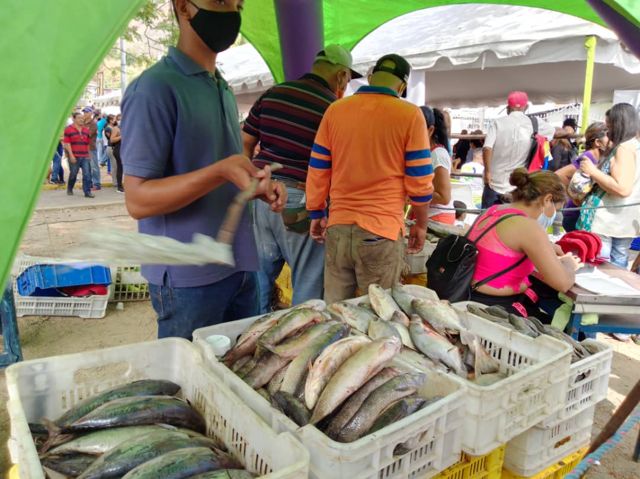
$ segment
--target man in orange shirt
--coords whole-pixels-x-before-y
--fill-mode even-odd
[[[307,207],[312,220],[310,234],[316,241],[325,242],[325,299],[328,303],[354,297],[357,289],[366,292],[370,284],[377,283],[386,288],[398,281],[404,265],[404,208],[408,199],[416,215],[416,223],[410,229],[408,254],[422,251],[426,235],[428,208],[433,190],[429,140],[425,122],[419,108],[398,97],[405,94],[411,67],[405,59],[397,55],[386,55],[378,60],[369,79],[370,86],[361,87],[354,96],[333,103],[326,112],[320,125],[311,154],[306,187]],[[331,202],[327,221],[328,197]]]

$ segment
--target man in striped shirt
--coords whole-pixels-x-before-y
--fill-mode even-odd
[[[405,93],[411,68],[405,59],[397,55],[387,55],[378,60],[369,79],[370,86],[361,87],[354,96],[334,103],[327,110],[319,128],[311,154],[306,190],[307,205],[312,221],[310,233],[315,240],[326,244],[324,299],[328,303],[355,297],[357,289],[365,293],[372,282],[388,288],[398,281],[404,266],[404,208],[408,200],[416,214],[416,223],[410,229],[408,254],[422,251],[426,235],[428,208],[433,192],[433,175],[428,134],[425,121],[419,108],[398,97]]]
[[[82,112],[74,112],[72,116],[74,122],[64,130],[63,145],[67,154],[70,172],[67,187],[67,195],[73,195],[73,191],[79,170],[82,169],[82,184],[84,196],[90,198],[95,198],[91,192],[92,182],[91,168],[89,156],[90,139],[91,135],[89,129],[84,126],[84,120]]]
[[[329,105],[343,95],[349,81],[362,76],[351,70],[352,60],[350,53],[340,45],[329,45],[317,55],[311,72],[298,80],[282,83],[268,90],[254,105],[243,127],[244,153],[251,158],[258,143],[261,149],[252,162],[259,168],[275,162],[282,164],[284,168],[275,173],[274,177],[283,182],[288,189],[288,200],[283,214],[275,213],[257,201],[255,205],[254,228],[260,259],[260,270],[258,277],[260,292],[260,306],[263,313],[269,311],[274,283],[286,260],[292,270],[293,304],[298,304],[309,299],[322,297],[323,284],[324,248],[309,237],[309,220],[305,204],[305,185],[311,149],[320,122]]]

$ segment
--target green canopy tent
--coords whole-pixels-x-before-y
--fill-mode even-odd
[[[41,184],[60,134],[61,128],[83,89],[112,45],[145,0],[112,0],[108,3],[85,0],[58,0],[54,2],[42,0],[4,0],[0,22],[0,57],[4,61],[0,75],[0,102],[4,113],[0,119],[0,226],[0,280],[6,280],[13,258],[37,200]],[[399,2],[381,0],[248,0],[243,15],[243,33],[263,56],[277,80],[284,79],[286,70],[290,75],[304,68],[322,43],[340,43],[351,48],[370,32],[387,21],[404,14],[425,8],[450,4],[475,3],[510,4],[548,9],[577,16],[601,24],[605,23],[585,0],[491,1],[403,0]],[[638,0],[625,0],[596,2],[611,10],[614,20],[620,19],[637,34],[640,27],[640,9],[632,7]],[[301,31],[310,32],[315,37],[296,44],[291,42]],[[304,11],[312,13],[306,16],[294,16]]]

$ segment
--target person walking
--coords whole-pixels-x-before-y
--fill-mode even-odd
[[[100,109],[97,112],[97,135],[96,142],[98,161],[99,166],[107,166],[108,160],[106,153],[106,144],[104,140],[104,130],[107,124],[107,116],[101,114]]]
[[[287,186],[287,203],[282,214],[274,213],[264,202],[255,202],[254,227],[260,260],[260,270],[258,274],[261,313],[269,312],[274,284],[285,262],[291,267],[293,292],[292,304],[296,305],[310,299],[323,297],[324,246],[314,241],[309,235],[310,221],[305,206],[305,187],[309,159],[315,136],[321,120],[326,110],[338,97],[342,97],[350,80],[362,76],[351,70],[352,60],[350,52],[339,45],[329,45],[316,56],[311,72],[296,80],[276,85],[262,95],[252,108],[243,126],[244,154],[251,158],[258,143],[260,147],[253,164],[261,168],[276,161],[285,167],[273,176]]]
[[[110,135],[109,135],[112,154],[115,161],[113,167],[115,170],[115,187],[117,192],[124,193],[123,182],[123,168],[120,149],[121,149],[121,139],[122,141],[121,130],[119,120],[116,120],[111,127]],[[119,115],[117,118],[121,118]]]
[[[64,149],[62,144],[64,137],[61,137],[56,148],[52,162],[52,167],[50,181],[48,181],[52,184],[61,185],[65,185],[64,176],[64,170],[62,166],[62,158],[64,153]]]
[[[640,151],[640,143],[638,136],[640,129],[640,120],[638,112],[630,103],[618,103],[605,113],[605,121],[612,150],[602,163],[598,166],[586,158],[581,161],[579,169],[591,178],[595,184],[591,192],[582,205],[577,228],[598,234],[602,241],[601,257],[608,259],[612,263],[627,270],[629,259],[629,248],[634,238],[640,236]]]
[[[173,0],[174,12],[178,23],[179,35],[177,46],[169,48],[168,54],[131,83],[124,94],[121,155],[124,168],[125,202],[130,215],[138,221],[140,233],[169,237],[182,242],[191,242],[195,233],[216,237],[231,205],[239,191],[247,189],[254,179],[259,181],[256,196],[268,202],[274,211],[280,211],[286,202],[286,190],[281,183],[272,184],[268,165],[261,171],[244,155],[236,101],[230,88],[216,67],[217,54],[231,46],[240,32],[242,1]],[[233,240],[235,265],[231,266],[212,264],[196,266],[147,265],[142,267],[142,274],[148,280],[152,304],[158,316],[158,338],[174,336],[190,339],[194,329],[258,314],[258,299],[255,273],[259,266],[249,211],[244,211]]]
[[[310,234],[317,242],[325,242],[324,299],[329,303],[354,297],[357,291],[366,292],[370,284],[376,283],[387,289],[398,281],[404,266],[404,209],[408,198],[416,219],[409,233],[409,254],[421,251],[425,242],[429,203],[432,199],[433,177],[429,139],[425,121],[420,108],[398,97],[405,95],[411,69],[409,63],[399,55],[391,54],[379,58],[369,78],[369,86],[363,86],[353,96],[336,102],[328,108],[322,121],[312,149],[306,185],[307,207],[311,220]]]
[[[95,118],[93,107],[85,107],[82,111],[84,116],[83,120],[84,122],[84,126],[90,131],[90,140],[89,153],[92,183],[92,190],[96,191],[101,189],[101,178],[97,152],[97,122]]]
[[[70,173],[67,185],[67,194],[71,196],[77,179],[78,172],[82,170],[82,184],[84,196],[88,198],[93,198],[95,197],[91,190],[92,181],[91,177],[90,154],[90,130],[84,126],[84,115],[80,112],[74,112],[72,116],[73,122],[64,131],[64,135],[63,144],[66,151],[69,164]]]
[[[510,174],[516,169],[525,166],[528,154],[530,150],[533,131],[532,121],[525,113],[528,107],[528,96],[525,92],[513,91],[508,95],[507,104],[507,116],[497,119],[491,123],[488,129],[483,148],[484,172],[484,188],[482,200],[482,208],[487,208],[495,204],[502,203],[501,197],[514,189],[509,183]],[[556,129],[544,120],[538,119],[538,134],[547,137],[550,141],[554,136]]]

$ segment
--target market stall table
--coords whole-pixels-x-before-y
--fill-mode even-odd
[[[569,333],[576,339],[581,331],[586,334],[599,332],[604,333],[617,333],[640,334],[640,276],[629,271],[608,263],[597,266],[599,270],[613,278],[619,278],[638,291],[638,296],[631,296],[603,294],[596,294],[577,285],[573,286],[567,294],[574,302],[574,306],[569,326]],[[599,314],[598,324],[592,325],[581,325],[582,316],[589,313]]]

